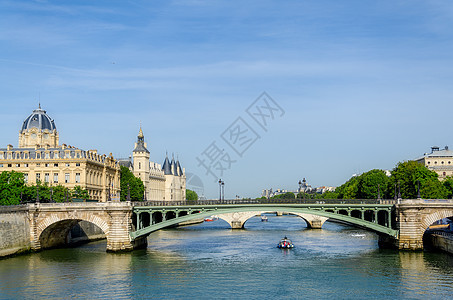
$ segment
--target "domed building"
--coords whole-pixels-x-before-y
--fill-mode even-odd
[[[59,145],[59,135],[54,122],[39,105],[24,121],[19,134],[19,146],[15,149],[11,144],[0,150],[0,171],[15,171],[24,173],[25,181],[31,185],[39,182],[52,186],[61,185],[70,189],[79,186],[88,191],[90,199],[100,201],[107,201],[115,198],[119,199],[120,183],[120,170],[119,163],[113,157],[111,153],[107,156],[98,154],[96,150],[84,150],[64,144]]]
[[[48,145],[51,147],[58,147],[59,142],[59,138],[54,121],[47,115],[45,110],[42,110],[39,104],[39,108],[33,111],[33,113],[27,118],[25,120],[19,134],[19,148],[29,148],[34,147],[37,145]]]

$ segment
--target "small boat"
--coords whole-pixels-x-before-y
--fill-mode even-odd
[[[291,240],[290,240],[285,236],[279,243],[277,246],[279,248],[285,249],[289,249],[294,247],[294,245]]]
[[[267,222],[268,220],[267,216],[263,215],[261,217],[261,221],[263,222]]]
[[[211,216],[209,217],[204,219],[205,222],[211,222],[219,219],[218,218],[217,216]]]

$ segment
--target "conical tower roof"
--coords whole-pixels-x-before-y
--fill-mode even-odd
[[[163,170],[165,175],[173,175],[172,171],[171,164],[168,158],[168,156],[167,154],[163,164],[162,170]]]

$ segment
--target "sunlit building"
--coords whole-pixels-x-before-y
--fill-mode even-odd
[[[31,185],[38,182],[45,183],[51,186],[61,185],[70,189],[79,186],[88,191],[90,199],[101,201],[106,201],[110,199],[119,197],[120,185],[120,171],[119,164],[110,152],[109,156],[97,154],[97,150],[84,150],[64,144],[59,145],[59,135],[54,120],[49,117],[43,109],[39,106],[30,116],[26,118],[19,132],[19,141],[17,149],[10,145],[5,148],[0,148],[0,171],[15,171],[23,173],[26,183]]]
[[[167,155],[162,166],[161,165],[150,160],[150,152],[147,148],[147,144],[144,139],[144,135],[142,129],[140,128],[132,155],[133,156],[126,159],[120,159],[120,164],[129,168],[135,176],[141,179],[145,188],[145,193],[144,198],[147,200],[151,200],[178,201],[186,199],[186,179],[185,170],[182,168],[178,159],[175,161],[173,156],[171,162]]]
[[[443,150],[436,146],[432,146],[431,149],[431,153],[426,153],[421,157],[415,160],[416,161],[424,165],[429,169],[436,172],[441,180],[448,176],[453,176],[453,151],[449,150],[447,145]]]

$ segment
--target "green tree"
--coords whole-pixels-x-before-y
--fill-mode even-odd
[[[445,198],[448,194],[448,190],[438,179],[438,174],[435,172],[430,170],[423,165],[414,161],[399,162],[391,173],[392,175],[389,181],[389,185],[388,189],[390,197],[394,197],[395,193],[395,185],[400,185],[401,195],[402,199],[413,199],[417,198],[417,180],[420,180],[420,191],[421,197],[426,199],[433,198]]]
[[[336,191],[330,192],[332,191],[328,191],[326,192],[321,195],[322,197],[322,199],[337,199],[339,195]]]
[[[453,197],[453,176],[447,176],[443,182],[443,184],[446,189],[447,193],[447,197],[448,199],[452,199]]]
[[[85,200],[85,201],[89,199],[89,194],[87,190],[82,188],[81,186],[74,186],[74,187],[70,194],[71,198],[81,199]]]
[[[341,199],[357,199],[358,192],[359,178],[358,176],[354,176],[342,185],[337,188],[336,191],[338,194],[338,198]]]
[[[130,195],[131,201],[142,201],[144,197],[144,187],[143,183],[141,179],[134,176],[133,174],[127,167],[121,166],[120,182],[121,192],[120,198],[122,202],[127,200],[128,191],[130,190]]]
[[[273,196],[272,199],[295,199],[295,194],[291,192],[286,192],[286,193]]]
[[[377,199],[378,193],[378,184],[380,191],[380,196],[384,199],[386,192],[388,186],[389,178],[383,170],[375,169],[362,174],[358,178],[357,195],[357,199]]]
[[[23,173],[18,172],[14,171],[5,171],[0,173],[0,205],[16,205],[20,204],[21,200],[21,195],[24,191],[25,186],[24,177]]]
[[[186,200],[189,201],[196,201],[198,200],[198,196],[196,192],[192,190],[188,189],[186,189]]]

